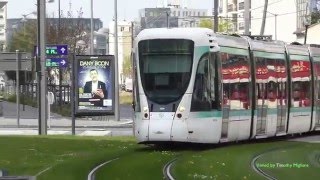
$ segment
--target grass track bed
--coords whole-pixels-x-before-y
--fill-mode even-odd
[[[144,145],[138,145],[133,137],[84,137],[62,136],[0,136],[0,169],[4,169],[8,170],[9,174],[15,176],[21,175],[34,176],[42,171],[45,171],[36,178],[40,180],[71,180],[86,179],[90,171],[96,166],[104,162],[117,158],[120,158],[98,169],[96,174],[97,180],[108,179],[163,179],[162,169],[171,160],[177,158],[171,169],[172,176],[177,180],[194,179],[265,179],[252,169],[251,164],[252,159],[257,155],[262,154],[256,163],[262,170],[279,179],[319,179],[320,175],[320,143],[289,142],[285,141],[252,143],[221,146],[212,146],[198,147],[197,145],[177,147],[148,147]],[[284,164],[291,164],[295,163],[308,164],[308,168],[270,168],[259,166],[268,163],[273,164],[279,163]],[[265,153],[268,149],[273,151]]]

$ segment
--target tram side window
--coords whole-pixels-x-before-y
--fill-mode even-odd
[[[138,78],[136,62],[135,53],[132,53],[132,62],[131,60],[133,68],[134,69],[133,74],[133,88],[134,100],[132,104],[133,108],[135,112],[141,112],[140,102],[139,91],[139,90],[137,82],[137,76]]]
[[[249,87],[250,71],[249,62],[247,57],[242,55],[235,55],[231,54],[221,53],[222,72],[223,92],[223,106],[230,106],[230,109],[249,109],[250,105],[250,97],[249,95],[250,91]]]
[[[220,84],[218,79],[220,71],[219,70],[219,69],[215,67],[219,67],[218,62],[219,64],[219,58],[218,54],[214,53],[211,53],[210,56],[209,61],[210,79],[211,98],[212,108],[213,109],[221,110],[221,106],[220,102],[221,102],[220,96],[221,90],[221,84]]]
[[[210,111],[211,109],[211,91],[209,66],[208,55],[204,55],[199,62],[197,70],[195,79],[194,88],[192,99],[191,111]]]
[[[315,76],[316,80],[315,87],[315,99],[317,100],[316,105],[319,106],[320,104],[320,99],[319,101],[320,97],[320,63],[319,61],[315,61],[314,64]]]
[[[310,107],[311,105],[311,71],[310,64],[308,61],[304,61],[295,60],[291,61],[292,83],[292,107]]]

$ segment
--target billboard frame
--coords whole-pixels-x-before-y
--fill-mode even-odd
[[[72,113],[75,117],[84,116],[97,116],[110,115],[114,115],[115,111],[115,63],[115,59],[114,55],[74,55],[73,66],[73,70],[72,74],[73,78],[72,86],[73,98],[72,105],[73,103],[73,109],[72,107],[73,113]],[[112,108],[109,110],[99,109],[101,110],[91,109],[79,109],[79,88],[82,86],[79,86],[79,64],[81,60],[104,60],[109,61],[109,65],[110,69],[109,70],[111,71],[109,79],[111,87],[111,91],[112,95],[111,94],[112,104]],[[97,69],[95,66],[91,66],[93,69]]]

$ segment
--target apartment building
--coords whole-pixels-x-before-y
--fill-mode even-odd
[[[7,46],[6,34],[7,26],[7,1],[0,1],[0,52],[5,51]]]
[[[132,23],[128,21],[118,21],[118,71],[119,83],[125,83],[125,78],[123,74],[123,63],[125,59],[126,58],[130,58],[132,45]],[[114,25],[114,21],[112,21],[109,25],[109,40],[108,44],[109,48],[109,54],[114,55],[115,53],[115,48]]]
[[[291,42],[296,40],[296,33],[302,32],[305,26],[305,22],[307,15],[318,7],[320,8],[320,0],[289,0],[269,0],[266,18],[266,22],[264,31],[264,35],[272,35],[273,39],[281,40],[287,42]],[[244,0],[219,0],[219,15],[221,20],[228,21],[230,25],[228,29],[228,33],[235,33],[244,34],[245,27],[244,20]],[[250,18],[249,31],[251,35],[260,35],[263,15],[264,4],[264,0],[248,0],[250,5],[250,10],[249,16]]]

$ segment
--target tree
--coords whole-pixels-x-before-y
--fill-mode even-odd
[[[218,31],[221,32],[226,32],[228,31],[228,27],[232,25],[231,24],[230,20],[222,19],[220,19],[218,27]],[[210,28],[208,29],[213,29],[213,23],[212,19],[206,18],[205,19],[201,19],[200,22],[199,26],[201,27]]]
[[[320,11],[315,11],[311,13],[311,24],[319,23],[320,21]]]
[[[86,27],[84,22],[82,19],[82,10],[78,11],[77,18],[74,18],[71,12],[66,13],[69,15],[65,16],[61,14],[60,28],[58,27],[56,18],[48,18],[46,26],[46,38],[47,44],[67,44],[70,48],[69,50],[70,54],[81,53],[83,52],[77,52],[77,42],[80,40],[84,41],[87,44],[89,41],[89,34],[91,33],[86,32]],[[18,50],[26,52],[33,52],[34,47],[37,43],[37,24],[35,19],[31,19],[24,23],[24,27],[14,33],[11,43],[9,45],[9,51],[13,52],[18,49]],[[81,50],[84,51],[84,49]]]
[[[123,62],[123,72],[122,72],[124,77],[126,77],[131,78],[132,76],[132,64],[130,56],[126,56]]]

